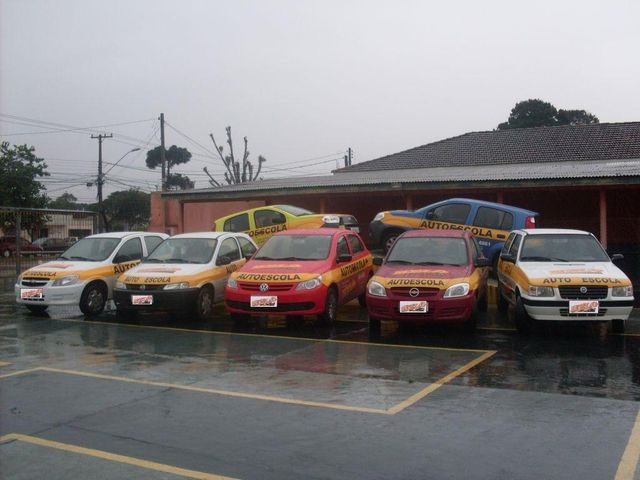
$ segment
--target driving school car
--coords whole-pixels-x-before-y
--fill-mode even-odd
[[[366,284],[372,272],[373,258],[357,234],[349,230],[320,228],[280,232],[271,237],[241,269],[231,275],[225,291],[225,306],[235,321],[250,315],[280,314],[291,315],[319,315],[320,321],[331,322],[335,320],[338,306],[356,298],[363,303]]]
[[[371,329],[379,329],[381,320],[389,320],[413,322],[440,322],[463,323],[472,329],[475,325],[477,310],[487,310],[487,282],[489,261],[482,256],[475,240],[469,232],[456,230],[443,231],[431,230],[415,230],[400,235],[383,261],[376,259],[376,263],[381,263],[380,268],[368,283],[366,301]]]
[[[208,318],[212,313],[214,304],[222,301],[224,297],[224,288],[230,274],[240,268],[257,249],[254,243],[245,233],[199,232],[173,236],[165,241],[148,257],[140,264],[128,271],[119,278],[114,291],[114,298],[118,314],[127,317],[145,311],[161,311],[178,312],[184,315],[193,313],[199,321]]]
[[[55,261],[47,262],[25,271],[18,278],[15,288],[16,301],[34,312],[43,312],[51,305],[78,305],[84,315],[96,315],[102,312],[106,303],[112,296],[113,287],[118,276],[136,265],[169,235],[158,233],[132,232],[112,232],[89,236],[72,245]]]
[[[255,208],[236,213],[219,219],[214,222],[214,231],[242,232],[247,233],[258,245],[262,245],[269,237],[278,232],[294,229],[327,227],[347,229],[359,233],[359,227],[356,218],[350,215],[342,214],[316,214],[308,210],[289,205],[275,205],[273,206]]]
[[[506,310],[510,304],[514,305],[516,325],[519,330],[525,332],[531,330],[536,321],[554,320],[559,321],[575,320],[582,321],[612,321],[614,330],[623,332],[625,321],[632,311],[634,299],[631,281],[611,260],[596,238],[590,233],[578,230],[556,229],[544,229],[528,230],[512,231],[501,253],[498,273],[499,309]],[[622,257],[614,255],[614,259]]]

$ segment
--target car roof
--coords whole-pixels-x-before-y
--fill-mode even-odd
[[[498,203],[487,201],[467,198],[455,197],[457,198],[452,198],[438,202],[422,207],[418,210],[422,210],[428,207],[433,207],[434,205],[438,205],[448,203],[462,202],[466,203],[477,204],[475,205],[490,207],[504,210],[508,210],[514,212],[518,212],[527,215],[533,216],[538,214],[537,212],[525,209],[507,204]]]
[[[321,235],[332,236],[343,233],[348,231],[343,229],[329,228],[317,228],[315,229],[296,229],[281,231],[274,234],[274,236],[297,235]]]
[[[131,235],[157,235],[163,237],[167,237],[167,235],[162,233],[156,232],[129,231],[127,232],[108,232],[96,234],[84,238],[117,238],[121,239]]]
[[[204,231],[200,232],[194,232],[179,234],[175,235],[169,238],[193,238],[204,239],[202,238],[211,239],[216,239],[222,236],[240,236],[244,237],[249,238],[248,235],[242,233],[236,232],[219,232]]]
[[[516,231],[524,233],[527,235],[557,234],[566,234],[587,235],[591,235],[591,232],[573,229],[564,229],[542,228],[537,228],[535,229],[521,229]]]
[[[401,235],[403,237],[442,237],[465,238],[471,238],[472,234],[468,231],[455,229],[451,230],[422,229],[420,230],[410,230],[406,232]]]

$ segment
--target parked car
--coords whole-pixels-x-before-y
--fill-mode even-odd
[[[475,238],[468,231],[454,230],[413,230],[401,234],[394,243],[384,259],[377,258],[373,261],[381,266],[368,283],[366,300],[371,330],[380,329],[380,320],[393,320],[401,322],[441,322],[462,324],[471,329],[475,328],[477,312],[487,310],[487,281],[490,262],[483,256]]]
[[[16,301],[34,312],[43,312],[51,305],[78,305],[81,311],[88,316],[97,315],[102,312],[107,301],[112,298],[113,287],[118,276],[134,266],[169,235],[158,233],[132,232],[112,232],[89,236],[77,242],[68,249],[55,261],[47,262],[27,270],[18,277],[15,287]]]
[[[211,232],[199,232],[173,236],[162,243],[141,263],[119,277],[115,287],[114,298],[118,314],[127,317],[135,316],[138,312],[151,311],[165,311],[187,315],[194,314],[200,321],[210,317],[215,303],[223,302],[224,296],[224,288],[230,274],[242,266],[256,251],[257,247],[247,234],[239,233]]]
[[[45,237],[37,239],[32,244],[38,245],[45,251],[64,251],[76,242],[78,241],[77,237],[68,237],[64,238],[50,237]]]
[[[630,280],[612,261],[593,234],[584,231],[561,229],[544,229],[512,231],[500,255],[498,291],[499,295],[498,308],[505,311],[511,303],[515,308],[516,326],[520,332],[529,332],[538,321],[612,321],[614,331],[622,332],[633,307],[633,288]],[[622,257],[613,255],[614,260]]]
[[[17,250],[16,236],[7,236],[0,238],[0,251],[4,257],[8,257],[15,254]],[[28,240],[22,237],[20,239],[20,248],[21,252],[29,253],[33,253],[43,251],[42,247],[36,244],[32,243]]]
[[[355,216],[344,214],[316,214],[308,210],[289,205],[273,205],[275,206],[261,207],[247,210],[217,219],[214,223],[214,231],[240,232],[247,233],[258,245],[262,245],[267,239],[277,232],[294,229],[328,227],[348,229],[359,234],[359,226]]]
[[[357,233],[348,230],[324,229],[305,229],[280,232],[271,237],[241,269],[230,276],[225,292],[225,306],[234,320],[241,320],[250,315],[280,314],[293,315],[318,315],[320,321],[329,323],[335,321],[338,306],[357,298],[364,306],[366,283],[372,272],[372,257]]]
[[[511,230],[522,228],[535,228],[537,213],[516,207],[502,204],[463,198],[455,198],[429,205],[414,211],[400,210],[386,211],[378,213],[370,224],[369,231],[372,244],[383,248],[386,254],[398,236],[403,232],[414,229],[460,230],[470,231],[477,239],[485,257],[490,259],[495,270],[497,266],[499,253]]]

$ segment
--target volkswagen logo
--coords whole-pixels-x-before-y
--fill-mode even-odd
[[[581,286],[580,289],[580,293],[585,294],[586,294],[588,290],[586,286]]]
[[[262,283],[261,285],[260,283],[259,289],[261,292],[265,292],[269,290],[269,288],[268,284],[264,283]]]
[[[417,297],[419,294],[419,290],[416,288],[411,288],[409,291],[409,295],[412,297]]]
[[[145,290],[145,288],[146,288],[144,284],[140,285],[139,289],[141,290]]]

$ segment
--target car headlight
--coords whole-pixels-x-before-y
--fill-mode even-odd
[[[52,286],[65,286],[72,285],[76,283],[81,279],[78,275],[66,275],[68,276],[60,277],[53,281]]]
[[[529,296],[538,297],[551,297],[555,296],[553,287],[545,286],[536,286],[530,285],[528,288],[528,292]]]
[[[444,298],[448,298],[459,297],[467,295],[470,287],[468,283],[461,283],[450,286],[445,292]]]
[[[184,289],[189,288],[189,283],[187,282],[179,282],[175,283],[171,283],[167,284],[162,288],[165,290],[169,290]]]
[[[368,285],[368,293],[373,296],[375,296],[386,297],[387,295],[385,287],[380,283],[376,281],[370,281]]]
[[[321,284],[321,276],[305,281],[301,282],[296,286],[296,290],[310,290],[319,287]]]
[[[384,217],[384,212],[379,212],[374,216],[373,221],[381,221]]]
[[[126,289],[126,286],[124,282],[118,281],[117,281],[115,285],[115,288],[118,289]]]
[[[229,278],[227,283],[227,287],[231,288],[235,288],[234,289],[238,287],[237,281],[233,278]]]
[[[613,287],[612,290],[611,295],[614,297],[632,297],[633,295],[633,289],[632,285],[627,285],[629,286],[617,287]]]

